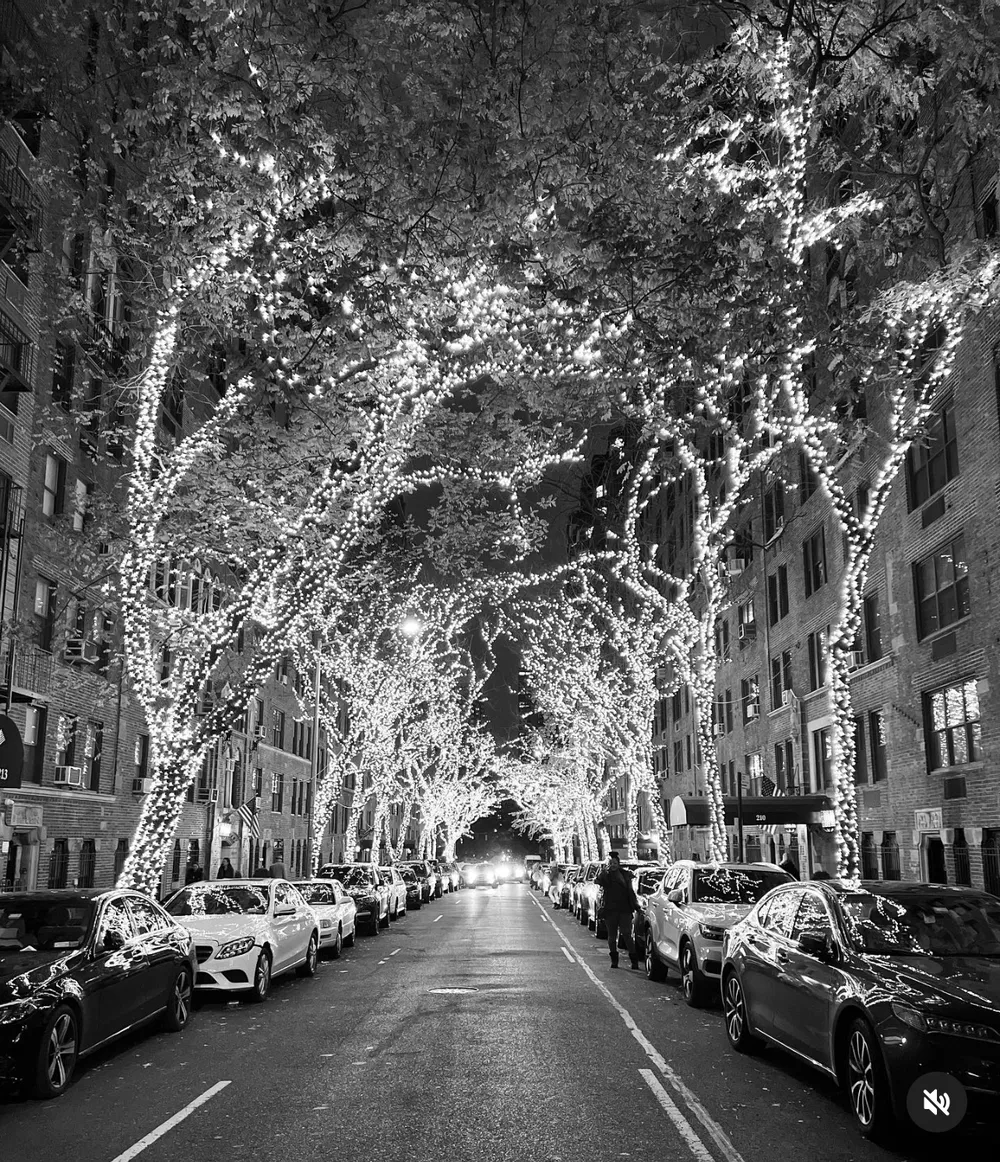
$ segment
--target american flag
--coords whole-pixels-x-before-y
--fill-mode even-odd
[[[256,796],[253,796],[238,808],[237,812],[244,825],[244,830],[254,841],[260,838]]]

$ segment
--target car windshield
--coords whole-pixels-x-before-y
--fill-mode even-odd
[[[747,905],[753,905],[767,892],[780,884],[790,881],[788,874],[778,871],[718,867],[699,869],[695,873],[693,889],[693,901],[705,903],[725,903]]]
[[[894,897],[870,893],[844,895],[841,902],[849,930],[856,946],[865,952],[878,955],[981,956],[1000,957],[1000,903],[995,898],[927,892]]]
[[[296,886],[308,904],[324,905],[337,903],[335,885],[330,881],[319,882],[296,883]]]
[[[640,895],[648,895],[653,893],[659,885],[663,876],[663,871],[646,871],[640,873],[637,879],[635,886],[636,893]]]
[[[410,869],[402,869],[401,874],[403,881],[408,884],[414,884],[418,883],[416,874]]]
[[[329,878],[335,878],[341,881],[345,888],[370,887],[374,881],[374,877],[370,868],[359,865],[343,865],[324,869]]]
[[[226,886],[220,884],[193,885],[178,892],[164,907],[172,915],[180,917],[202,916],[251,915],[265,915],[268,910],[268,889],[254,885]]]
[[[428,870],[425,864],[419,863],[411,864],[412,869],[416,875],[424,877],[428,876]]]
[[[81,947],[87,938],[94,913],[94,903],[88,900],[55,901],[42,899],[13,901],[0,899],[0,958],[9,953],[25,953],[69,950]]]

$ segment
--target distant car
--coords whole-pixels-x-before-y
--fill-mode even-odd
[[[319,945],[319,920],[296,888],[286,879],[270,879],[202,881],[181,888],[166,901],[165,910],[194,935],[197,969],[195,989],[223,992],[246,991],[252,1001],[261,1002],[267,998],[274,977],[295,968],[303,977],[316,975]]]
[[[493,865],[487,861],[470,864],[467,874],[468,883],[470,887],[476,887],[485,886],[495,888],[499,886]]]
[[[573,865],[561,866],[563,865],[555,865],[550,874],[550,881],[547,893],[555,908],[559,908],[561,905],[562,894],[567,875]]]
[[[446,890],[453,891],[459,890],[461,883],[461,874],[457,864],[440,861],[439,866],[440,873],[447,886]]]
[[[667,869],[661,866],[640,869],[634,877],[634,886],[640,910],[633,915],[633,937],[639,950],[644,950],[645,946],[646,916],[649,896],[653,894],[661,884]]]
[[[501,883],[523,882],[525,875],[525,866],[523,862],[516,860],[505,859],[500,861],[496,864],[496,871],[498,879]]]
[[[580,870],[580,865],[571,864],[566,866],[557,885],[551,885],[549,894],[555,908],[568,908],[572,897],[572,885]]]
[[[327,952],[334,959],[339,958],[343,946],[351,946],[355,943],[356,929],[356,907],[354,901],[338,880],[318,879],[292,882],[315,913],[319,921],[320,953]]]
[[[390,914],[389,907],[390,892],[377,866],[371,863],[357,863],[344,865],[326,865],[319,870],[319,878],[339,880],[356,905],[356,924],[364,926],[369,935],[377,935],[380,928],[388,927]]]
[[[426,861],[433,869],[437,877],[435,895],[439,898],[452,890],[451,878],[449,873],[442,862],[436,859],[430,859]]]
[[[407,909],[407,900],[406,885],[402,878],[400,871],[391,866],[381,866],[379,870],[385,883],[389,890],[389,912],[391,921],[405,917]]]
[[[421,882],[423,891],[423,901],[428,902],[436,896],[440,894],[438,890],[438,876],[436,870],[426,861],[405,861],[398,865],[401,869],[408,866],[416,875]]]
[[[718,995],[722,968],[722,943],[727,928],[744,918],[764,894],[783,883],[792,882],[792,877],[778,868],[759,864],[721,862],[709,864],[683,860],[670,865],[658,888],[646,898],[645,956],[646,974],[652,980],[665,980],[668,966],[679,970],[685,1002],[699,1008]]]
[[[744,1053],[763,1040],[782,1048],[839,1082],[847,1095],[856,1123],[865,1137],[889,1137],[895,1123],[908,1124],[907,1095],[914,1081],[929,1072],[948,1073],[965,1088],[971,1106],[995,1118],[1000,1086],[1000,900],[978,889],[902,882],[863,882],[858,889],[832,881],[783,884],[764,896],[746,918],[726,931],[723,948],[722,991],[726,1032],[732,1047]]]
[[[405,866],[400,866],[400,872],[406,891],[406,898],[407,908],[418,910],[422,907],[424,893],[422,884],[413,869]]]
[[[577,883],[576,898],[576,915],[581,924],[589,925],[596,914],[598,888],[595,881],[598,873],[605,865],[604,861],[591,861],[584,864]]]
[[[180,1031],[189,1020],[195,971],[195,955],[191,934],[148,897],[126,890],[94,891],[51,890],[0,894],[0,1082],[16,1085],[26,1082],[36,1098],[60,1096],[71,1082],[78,1060],[126,1031],[158,1018],[169,1031]]]

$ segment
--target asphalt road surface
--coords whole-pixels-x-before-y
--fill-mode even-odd
[[[626,966],[611,970],[606,944],[522,884],[465,891],[413,912],[377,937],[363,937],[337,961],[325,961],[315,979],[280,978],[264,1006],[222,1001],[205,1002],[182,1035],[136,1034],[83,1063],[69,1093],[55,1102],[0,1101],[0,1159],[21,1162],[62,1158],[85,1162],[172,1162],[176,1159],[294,1162],[605,1162],[621,1158],[686,1162],[891,1162],[895,1159],[936,1160],[957,1150],[980,1162],[995,1156],[995,1138],[977,1127],[901,1141],[890,1151],[861,1140],[835,1087],[777,1052],[744,1058],[729,1051],[719,1010],[695,1011],[684,1006],[677,983],[654,984]]]

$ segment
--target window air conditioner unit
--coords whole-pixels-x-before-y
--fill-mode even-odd
[[[55,773],[54,783],[59,786],[78,787],[82,786],[83,780],[83,768],[79,766],[56,766]]]
[[[862,651],[854,650],[849,653],[848,658],[849,669],[853,670],[861,667],[864,663],[864,656]]]
[[[753,703],[747,705],[746,710],[746,716],[747,720],[757,719],[759,712],[758,706]]]
[[[782,691],[781,702],[781,706],[786,706],[791,704],[793,693],[789,688]]]
[[[209,802],[214,803],[218,802],[219,798],[219,789],[216,787],[212,787],[209,792]]]
[[[750,639],[755,638],[756,634],[756,627],[755,622],[747,622],[739,625],[738,632],[739,640],[743,641]]]
[[[715,737],[722,737],[725,733],[725,727],[721,724],[716,724],[713,729],[713,733]]]
[[[133,794],[144,795],[151,793],[153,785],[153,779],[148,776],[143,778],[134,778],[132,788]]]
[[[737,576],[743,572],[747,566],[747,561],[743,558],[730,558],[726,564],[726,570],[730,576]]]
[[[255,737],[262,740],[266,738],[267,734],[267,728],[263,726],[258,726],[255,731]]]

